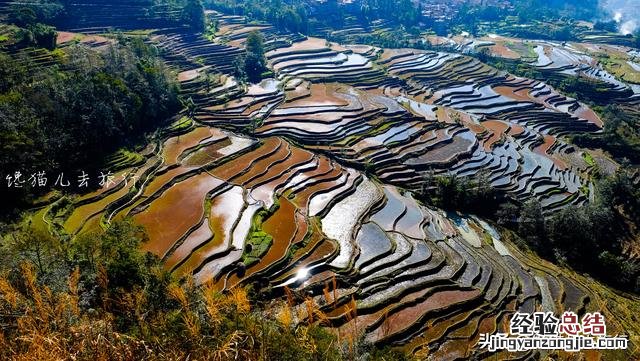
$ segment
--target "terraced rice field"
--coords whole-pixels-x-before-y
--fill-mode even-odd
[[[630,300],[512,246],[494,227],[476,217],[448,214],[418,203],[409,192],[421,188],[429,174],[452,174],[472,177],[484,171],[493,186],[520,199],[538,198],[548,213],[589,201],[589,164],[576,162],[575,153],[583,151],[566,143],[562,136],[583,132],[601,132],[602,122],[588,106],[561,94],[542,82],[511,76],[464,55],[453,53],[340,45],[320,39],[279,34],[267,24],[244,25],[242,18],[210,14],[218,19],[220,31],[214,43],[195,34],[161,30],[151,37],[165,52],[165,59],[179,71],[182,88],[197,105],[193,120],[181,120],[163,132],[141,166],[135,167],[141,181],[78,197],[73,210],[61,222],[70,234],[128,216],[145,226],[150,238],[144,247],[164,260],[166,267],[178,275],[193,275],[198,283],[213,282],[221,290],[252,283],[276,295],[283,295],[285,286],[299,294],[309,295],[326,315],[333,330],[340,335],[357,333],[370,342],[396,346],[434,360],[457,359],[523,360],[538,356],[532,353],[493,355],[475,346],[481,332],[505,331],[505,322],[514,311],[602,311],[611,322],[609,333],[626,332],[632,310],[620,311]],[[249,30],[257,27],[266,35],[267,59],[276,77],[247,87],[232,77],[233,57],[244,52],[242,47]],[[589,60],[572,56],[552,45],[541,46],[538,62],[541,68],[558,66],[568,71]],[[491,48],[509,58],[517,55],[504,46]]]
[[[491,55],[511,61],[516,60],[531,64],[551,78],[561,75],[584,76],[603,83],[610,90],[608,96],[613,101],[622,101],[638,104],[640,89],[640,75],[639,68],[635,62],[637,51],[627,46],[613,45],[599,42],[595,39],[588,38],[583,42],[568,42],[564,43],[548,41],[525,40],[493,35],[474,40],[462,37],[456,37],[439,42],[458,52],[476,52],[486,48]]]

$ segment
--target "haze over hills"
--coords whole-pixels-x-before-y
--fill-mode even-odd
[[[635,33],[640,25],[640,5],[638,2],[630,0],[606,0],[601,3],[601,7],[607,11],[607,13],[615,22],[619,24],[619,30],[624,35]]]
[[[634,359],[638,345],[640,185],[640,55],[630,13],[632,3],[557,1],[250,1],[222,0],[130,1],[81,0],[73,2],[0,2],[4,21],[0,26],[0,176],[14,186],[1,187],[5,205],[0,258],[0,359],[77,359],[426,360]],[[609,335],[628,335],[629,347],[623,350],[493,352],[477,345],[482,334],[506,333],[514,312],[603,313]],[[31,185],[28,175],[46,170],[48,186]],[[75,177],[86,170],[93,175],[92,187],[79,187]],[[95,181],[101,172],[112,176],[100,184]]]

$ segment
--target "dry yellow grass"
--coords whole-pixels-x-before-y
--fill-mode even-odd
[[[155,313],[149,309],[150,301],[147,293],[139,289],[102,298],[103,309],[87,311],[80,304],[79,286],[81,274],[77,268],[68,277],[67,292],[56,292],[40,283],[32,265],[25,263],[20,272],[20,283],[0,275],[0,359],[20,361],[87,360],[183,360],[190,359],[219,361],[228,360],[273,360],[269,342],[275,336],[286,336],[298,343],[293,346],[305,355],[328,352],[327,346],[319,344],[312,333],[313,326],[298,322],[293,313],[295,303],[292,295],[289,303],[283,303],[282,311],[273,323],[266,323],[262,313],[253,313],[247,289],[235,288],[224,294],[215,291],[215,285],[209,283],[197,288],[192,282],[167,284],[168,300],[175,302],[175,307]],[[127,310],[126,319],[135,324],[134,333],[117,331],[117,318],[111,310]],[[327,318],[310,298],[305,301],[309,319],[317,324],[328,322]],[[97,272],[98,282],[104,290],[108,290],[106,270]],[[164,335],[173,330],[184,338],[175,340],[175,335]],[[235,328],[227,328],[235,323]]]

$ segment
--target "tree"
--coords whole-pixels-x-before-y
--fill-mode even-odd
[[[562,41],[566,41],[570,40],[574,38],[571,27],[565,25],[557,28],[552,31],[552,34],[553,38]]]
[[[594,30],[598,30],[603,31],[615,33],[618,31],[618,24],[614,21],[597,21],[594,25]]]
[[[520,210],[518,206],[512,202],[506,202],[501,204],[496,214],[496,219],[498,224],[509,228],[513,228],[518,222],[518,217]]]
[[[600,148],[609,152],[619,160],[627,159],[635,163],[640,162],[640,111],[632,107],[616,105],[607,105],[601,112],[601,117],[604,123],[604,132],[601,134],[579,135],[574,136],[574,141],[577,145],[585,147]]]
[[[27,2],[17,2],[9,8],[8,21],[20,27],[28,27],[37,23],[50,24],[63,13],[64,7],[60,2],[53,0],[34,0]]]
[[[266,59],[264,53],[264,40],[261,34],[257,31],[253,31],[248,36],[246,42],[246,54],[243,60],[244,64],[244,71],[248,80],[253,83],[260,81],[264,72],[267,70],[266,63]]]
[[[57,33],[54,27],[39,23],[29,27],[28,30],[25,30],[25,37],[29,39],[29,43],[41,47],[51,50],[55,49],[56,45],[57,37]]]
[[[16,25],[20,27],[24,27],[35,24],[37,21],[37,16],[35,12],[32,8],[28,7],[24,7],[16,7],[12,9],[9,15],[9,21]]]
[[[135,225],[130,221],[120,221],[112,224],[101,237],[98,250],[98,258],[107,272],[109,279],[109,284],[117,288],[123,288],[129,290],[135,285],[142,285],[147,277],[149,271],[147,267],[146,255],[139,250],[142,242],[146,241],[146,236],[141,227]]]
[[[518,233],[523,236],[528,243],[538,250],[544,250],[543,243],[545,235],[545,221],[542,210],[542,207],[538,199],[532,198],[524,203],[518,225]]]
[[[264,58],[264,39],[261,33],[257,31],[252,31],[248,36],[246,42],[246,50],[248,53],[252,53],[259,57]]]
[[[183,21],[193,30],[197,32],[203,32],[206,26],[206,22],[204,10],[204,7],[201,0],[187,0],[186,6],[183,11]]]
[[[128,44],[114,44],[111,48],[99,51],[77,46],[65,48],[66,57],[64,66],[38,67],[29,66],[29,61],[17,61],[7,55],[0,55],[0,170],[3,178],[10,172],[21,171],[24,177],[40,171],[50,174],[54,172],[74,172],[78,169],[95,170],[106,155],[124,146],[131,146],[139,142],[145,132],[155,129],[179,107],[177,82],[166,66],[155,55],[150,46],[141,42],[132,50]],[[6,186],[0,189],[0,196],[4,201],[0,207],[14,207],[31,196],[38,196],[38,189],[24,187],[22,192],[10,191]]]

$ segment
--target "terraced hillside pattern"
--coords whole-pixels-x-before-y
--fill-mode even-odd
[[[38,210],[39,219],[47,221],[53,231],[75,236],[97,230],[118,219],[129,217],[146,228],[150,240],[143,247],[161,258],[167,269],[179,276],[193,276],[198,283],[213,282],[220,291],[250,284],[264,291],[265,297],[278,297],[288,292],[310,296],[326,316],[330,329],[338,335],[356,334],[373,344],[395,346],[428,360],[540,360],[546,353],[491,353],[476,346],[481,333],[506,332],[513,312],[603,312],[608,320],[608,334],[638,334],[638,298],[617,293],[588,278],[545,261],[510,244],[496,226],[472,215],[450,214],[420,203],[413,197],[434,175],[485,176],[493,187],[522,201],[536,197],[547,215],[564,208],[586,204],[594,196],[590,176],[594,164],[585,160],[584,151],[566,141],[565,135],[602,132],[603,122],[591,108],[538,80],[517,77],[491,67],[465,54],[465,41],[446,52],[406,49],[384,49],[366,45],[332,43],[321,38],[279,33],[268,24],[247,23],[243,18],[208,12],[220,24],[213,40],[180,29],[162,28],[149,37],[178,75],[183,93],[194,101],[193,112],[177,116],[171,126],[162,130],[134,162],[117,158],[122,173],[135,173],[139,182],[124,182],[73,198],[74,205],[66,213],[52,212],[53,204]],[[548,72],[581,72],[608,79],[612,101],[637,106],[640,101],[639,90],[594,65],[583,47],[548,43],[534,46],[532,63]],[[256,29],[264,35],[267,61],[275,76],[256,84],[243,84],[234,77],[234,59],[244,51],[247,35]],[[632,338],[629,351],[585,353],[585,359],[602,360],[632,359],[639,340]],[[523,56],[497,40],[487,39],[485,46],[507,58]],[[79,19],[75,29],[103,26],[88,19]],[[110,40],[94,35],[85,41],[96,47]],[[602,155],[590,155],[613,169],[619,165]],[[300,320],[305,319],[306,305],[301,301],[297,307]]]

